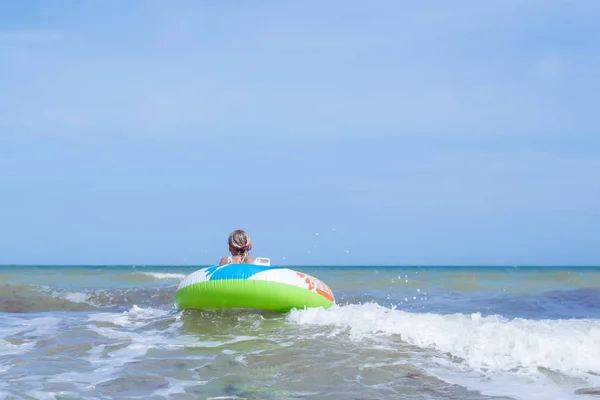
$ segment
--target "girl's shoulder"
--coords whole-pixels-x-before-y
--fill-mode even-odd
[[[245,262],[245,264],[254,264],[258,265],[269,266],[270,264],[270,260],[269,258],[261,257],[248,257]],[[219,265],[229,264],[233,262],[233,257],[229,256],[222,256],[219,262]]]
[[[229,257],[225,256],[221,257],[221,258],[219,262],[219,265],[223,265],[228,263],[230,262]]]

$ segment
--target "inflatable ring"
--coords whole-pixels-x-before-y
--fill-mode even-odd
[[[234,308],[249,308],[285,312],[295,308],[300,309],[315,307],[322,307],[327,308],[336,303],[333,294],[329,287],[319,280],[304,273],[283,267],[248,264],[226,264],[204,268],[194,272],[183,279],[178,286],[174,295],[175,303],[179,309],[211,309]]]

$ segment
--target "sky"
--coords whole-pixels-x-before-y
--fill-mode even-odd
[[[253,240],[253,255],[269,257],[275,265],[600,265],[600,8],[598,0],[383,1],[150,1],[0,1],[0,264],[99,264],[208,265],[227,254],[227,238],[232,229],[245,229]]]

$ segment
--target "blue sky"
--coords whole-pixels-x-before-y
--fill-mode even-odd
[[[0,2],[0,263],[87,264],[210,264],[226,253],[226,239],[232,229],[247,229],[254,241],[254,254],[270,257],[277,264],[600,264],[600,46],[600,2],[544,0],[423,2],[141,1],[40,1]]]

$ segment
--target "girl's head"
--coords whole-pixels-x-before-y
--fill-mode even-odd
[[[241,230],[234,230],[229,236],[228,242],[230,251],[232,255],[240,255],[242,258],[241,263],[245,262],[248,256],[248,252],[252,249],[251,241],[249,235],[245,231]]]

